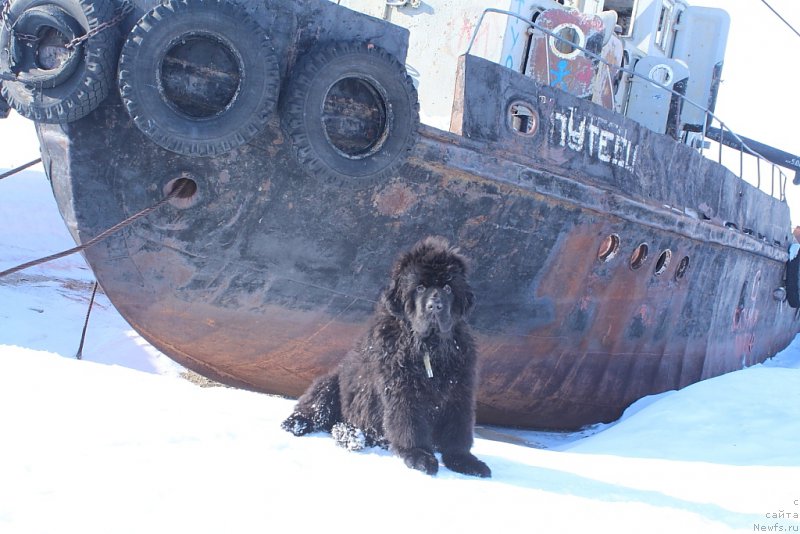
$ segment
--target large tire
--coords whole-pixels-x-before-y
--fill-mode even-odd
[[[0,27],[0,72],[6,75],[2,88],[2,97],[21,115],[35,121],[47,123],[67,123],[83,117],[98,107],[113,86],[120,36],[115,28],[108,28],[94,35],[70,51],[65,50],[62,45],[76,37],[82,36],[114,16],[114,4],[109,0],[15,0],[9,8],[8,19],[13,31],[7,26]],[[30,46],[20,39],[21,34],[35,35],[41,39]],[[41,58],[50,56],[53,62],[45,66],[40,64]],[[60,58],[47,53],[55,50],[60,51]]]
[[[800,308],[800,254],[798,254],[799,247],[793,244],[790,250],[790,258],[786,267],[786,299],[790,306],[794,308]]]
[[[316,48],[298,61],[286,92],[287,96],[282,109],[282,126],[292,142],[298,161],[309,174],[340,180],[349,178],[378,179],[392,175],[405,161],[416,143],[419,123],[419,107],[416,89],[402,64],[388,52],[376,46],[360,43],[331,43]]]
[[[151,140],[167,150],[190,156],[213,156],[221,154],[249,141],[263,130],[276,106],[280,81],[278,62],[268,36],[240,5],[223,0],[168,0],[147,12],[133,29],[123,47],[119,64],[119,87],[127,110],[137,127]]]
[[[4,97],[2,97],[1,92],[2,84],[0,84],[0,120],[8,117],[11,108],[6,101]]]

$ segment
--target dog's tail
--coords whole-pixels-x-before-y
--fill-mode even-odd
[[[342,421],[339,381],[338,374],[334,373],[316,380],[311,386],[299,399],[292,414],[281,424],[282,428],[298,436],[317,431],[331,432],[334,425]]]

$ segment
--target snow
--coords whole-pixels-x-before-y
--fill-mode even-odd
[[[349,453],[321,434],[298,438],[280,429],[280,422],[292,411],[293,401],[229,388],[201,388],[179,377],[181,369],[135,334],[101,293],[93,311],[82,362],[74,358],[94,279],[79,255],[0,279],[0,533],[90,534],[160,532],[212,533],[315,532],[652,532],[657,533],[800,532],[800,338],[770,362],[636,402],[618,422],[569,435],[498,428],[477,428],[474,453],[492,468],[493,478],[485,480],[458,475],[443,467],[435,478],[407,469],[401,460],[378,448]],[[72,246],[40,167],[0,182],[0,269]],[[30,124],[15,116],[0,123],[0,170],[34,159],[38,150]]]

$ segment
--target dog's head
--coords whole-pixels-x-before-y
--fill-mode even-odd
[[[424,338],[434,334],[445,337],[450,335],[454,325],[464,319],[473,306],[474,296],[466,278],[467,266],[465,258],[442,237],[428,237],[419,242],[409,251],[400,256],[393,267],[390,283],[382,298],[382,303],[391,314],[400,319],[407,320],[416,336]]]

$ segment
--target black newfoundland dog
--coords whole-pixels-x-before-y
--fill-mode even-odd
[[[439,463],[433,452],[439,451],[445,466],[456,472],[483,477],[492,476],[489,467],[471,453],[475,412],[476,364],[475,343],[464,320],[475,299],[466,279],[466,260],[442,238],[429,236],[398,259],[393,268],[390,284],[381,296],[373,322],[367,334],[345,357],[336,370],[314,382],[299,400],[291,416],[281,426],[297,436],[316,431],[330,432],[339,444],[352,450],[377,445],[387,447],[403,459],[408,466],[432,475],[438,471]]]

